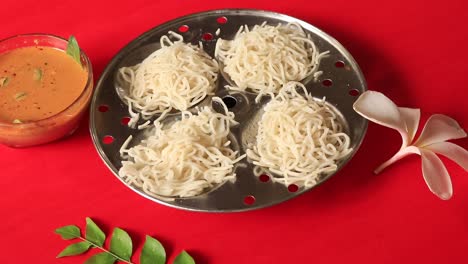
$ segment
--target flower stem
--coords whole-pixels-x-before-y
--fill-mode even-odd
[[[135,264],[133,263],[128,261],[118,256],[102,247],[88,240],[87,239],[80,236],[79,239],[80,239],[89,243],[95,247],[98,248],[103,251],[111,255],[120,261],[130,264]]]
[[[405,157],[410,154],[420,154],[419,150],[417,147],[410,145],[412,146],[410,146],[403,148],[399,151],[392,157],[388,160],[386,161],[374,170],[374,174],[378,174],[387,167],[394,163],[395,162]]]

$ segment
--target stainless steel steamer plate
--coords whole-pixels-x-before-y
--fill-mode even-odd
[[[320,68],[323,73],[317,82],[311,81],[306,82],[307,89],[317,98],[326,97],[327,101],[339,111],[347,124],[354,154],[359,147],[366,131],[367,121],[353,111],[352,104],[357,99],[357,95],[367,90],[364,77],[356,62],[345,48],[333,38],[310,24],[286,15],[266,11],[229,9],[204,12],[186,16],[173,20],[148,31],[123,48],[112,60],[104,71],[98,83],[92,100],[90,116],[90,127],[93,141],[101,157],[118,179],[118,171],[121,166],[119,149],[130,134],[135,135],[134,144],[143,137],[143,132],[122,125],[122,119],[128,117],[127,106],[120,100],[115,87],[115,74],[120,67],[138,63],[159,47],[159,38],[171,30],[182,34],[185,41],[195,44],[202,40],[206,52],[213,56],[217,38],[232,39],[241,25],[252,26],[266,21],[270,24],[297,22],[309,33],[320,51],[330,50],[330,55],[321,61]],[[212,190],[196,197],[170,200],[162,199],[148,195],[141,190],[122,181],[126,185],[135,192],[153,201],[173,207],[194,211],[227,212],[251,210],[270,206],[287,200],[303,193],[309,189],[295,190],[270,180],[265,182],[253,175],[253,165],[244,160],[246,167],[236,167],[237,179],[235,183],[227,182]],[[232,131],[241,154],[245,153],[245,145],[255,140],[256,126],[266,100],[259,104],[254,103],[254,95],[247,93],[230,93],[236,103],[230,110],[236,114],[236,119],[241,125]],[[230,94],[224,87],[227,83],[220,73],[219,87],[216,92],[217,96],[224,97]],[[339,163],[339,170],[352,158],[352,155]],[[324,181],[334,174],[320,177],[319,183]],[[208,97],[204,103],[212,101]],[[220,35],[215,34],[219,27]]]

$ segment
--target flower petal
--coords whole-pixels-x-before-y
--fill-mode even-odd
[[[447,140],[454,139],[462,138],[467,136],[466,132],[461,128],[457,121],[447,116],[440,114],[434,114],[428,119],[422,132],[418,139],[414,144],[419,147],[422,147],[436,143],[442,142]]]
[[[422,160],[422,168],[424,179],[430,190],[442,200],[447,200],[451,198],[453,191],[450,177],[444,165],[434,152],[421,148],[420,147],[420,151]]]
[[[440,154],[452,160],[462,167],[464,168],[464,170],[468,171],[468,151],[465,149],[457,145],[450,142],[439,142],[441,143],[436,143],[423,147],[426,149],[428,149],[438,154]]]
[[[389,127],[399,131],[401,135],[403,140],[403,144],[402,148],[406,146],[408,141],[408,135],[406,127],[406,124],[403,119],[397,106],[387,97],[380,92],[372,91],[366,91],[357,99],[353,106],[354,110],[361,115],[367,119],[383,126]]]
[[[409,144],[413,141],[419,125],[420,117],[420,109],[409,108],[403,107],[398,107],[400,113],[406,125],[408,136],[408,142]]]

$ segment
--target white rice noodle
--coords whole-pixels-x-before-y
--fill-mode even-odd
[[[235,164],[247,155],[241,155],[236,151],[232,150],[230,146],[231,142],[228,138],[231,127],[237,124],[233,113],[228,111],[220,98],[215,97],[213,100],[222,104],[226,114],[214,112],[211,108],[206,106],[198,110],[196,115],[188,111],[182,111],[181,119],[169,125],[163,125],[159,119],[155,121],[150,136],[134,147],[126,149],[131,139],[126,141],[120,152],[128,157],[122,163],[119,175],[125,182],[140,188],[145,192],[154,196],[177,197],[189,197],[197,195],[227,180],[234,181],[236,176],[235,171]]]
[[[322,101],[314,100],[312,96],[308,94],[304,85],[298,82],[289,82],[279,92],[264,108],[265,111],[260,121],[255,144],[250,146],[246,152],[249,159],[255,164],[254,174],[258,176],[268,171],[275,174],[273,179],[286,185],[295,184],[299,187],[303,186],[308,187],[315,185],[318,177],[323,174],[328,174],[337,171],[337,163],[351,152],[349,136],[342,131],[343,127],[334,111]],[[296,89],[301,90],[302,96]]]
[[[216,44],[215,55],[224,65],[223,69],[235,83],[236,87],[228,86],[229,89],[243,91],[248,89],[258,94],[256,102],[264,95],[274,96],[281,88],[286,83],[290,81],[300,81],[311,75],[316,79],[321,73],[318,69],[320,61],[329,51],[320,53],[316,47],[310,36],[306,34],[300,25],[296,23],[290,23],[285,25],[279,24],[276,26],[267,25],[266,22],[261,25],[255,25],[251,30],[246,25],[240,27],[233,40],[227,40],[219,39]]]
[[[128,103],[131,120],[128,126],[135,127],[140,117],[146,120],[156,114],[160,114],[169,112],[173,109],[184,111],[200,102],[208,95],[213,93],[215,87],[219,69],[217,61],[210,57],[203,49],[201,45],[197,46],[185,43],[182,36],[173,32],[169,32],[169,36],[165,36],[161,37],[160,42],[161,48],[151,54],[139,64],[128,67],[119,68],[117,81],[119,86],[126,87],[127,95],[125,99]],[[171,41],[170,36],[175,38],[175,41]]]

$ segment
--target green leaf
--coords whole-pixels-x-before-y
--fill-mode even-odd
[[[95,244],[98,246],[102,247],[104,243],[106,237],[103,231],[95,224],[91,218],[87,217],[86,220],[86,239]]]
[[[41,81],[42,79],[42,74],[43,76],[42,69],[38,68],[35,68],[33,71],[33,79],[36,81]]]
[[[61,257],[78,255],[83,253],[87,251],[91,246],[91,244],[87,242],[77,242],[79,243],[72,244],[67,247],[62,251],[61,251],[57,257],[57,258],[61,258]]]
[[[72,57],[75,61],[81,65],[80,54],[80,49],[78,45],[78,43],[76,39],[73,35],[71,35],[68,40],[68,44],[67,46],[66,53]]]
[[[24,99],[26,99],[24,98],[28,95],[27,94],[26,92],[18,92],[20,93],[16,93],[14,97],[16,101],[20,101]]]
[[[81,236],[80,229],[75,225],[69,225],[67,226],[61,227],[56,229],[55,232],[56,233],[60,235],[63,239],[68,240],[76,238],[78,238]]]
[[[93,256],[86,260],[84,264],[114,264],[117,259],[113,256],[106,252],[102,252]]]
[[[173,264],[195,264],[195,262],[193,258],[184,250],[175,258]]]
[[[143,247],[140,257],[140,264],[164,264],[166,260],[166,253],[164,248],[161,243],[157,240],[149,236],[146,236],[146,240]]]
[[[9,81],[9,77],[1,77],[0,80],[0,87],[6,87],[8,85]]]
[[[123,230],[119,228],[115,228],[113,232],[112,237],[110,243],[110,251],[121,258],[129,261],[132,254],[132,241],[128,233]]]

